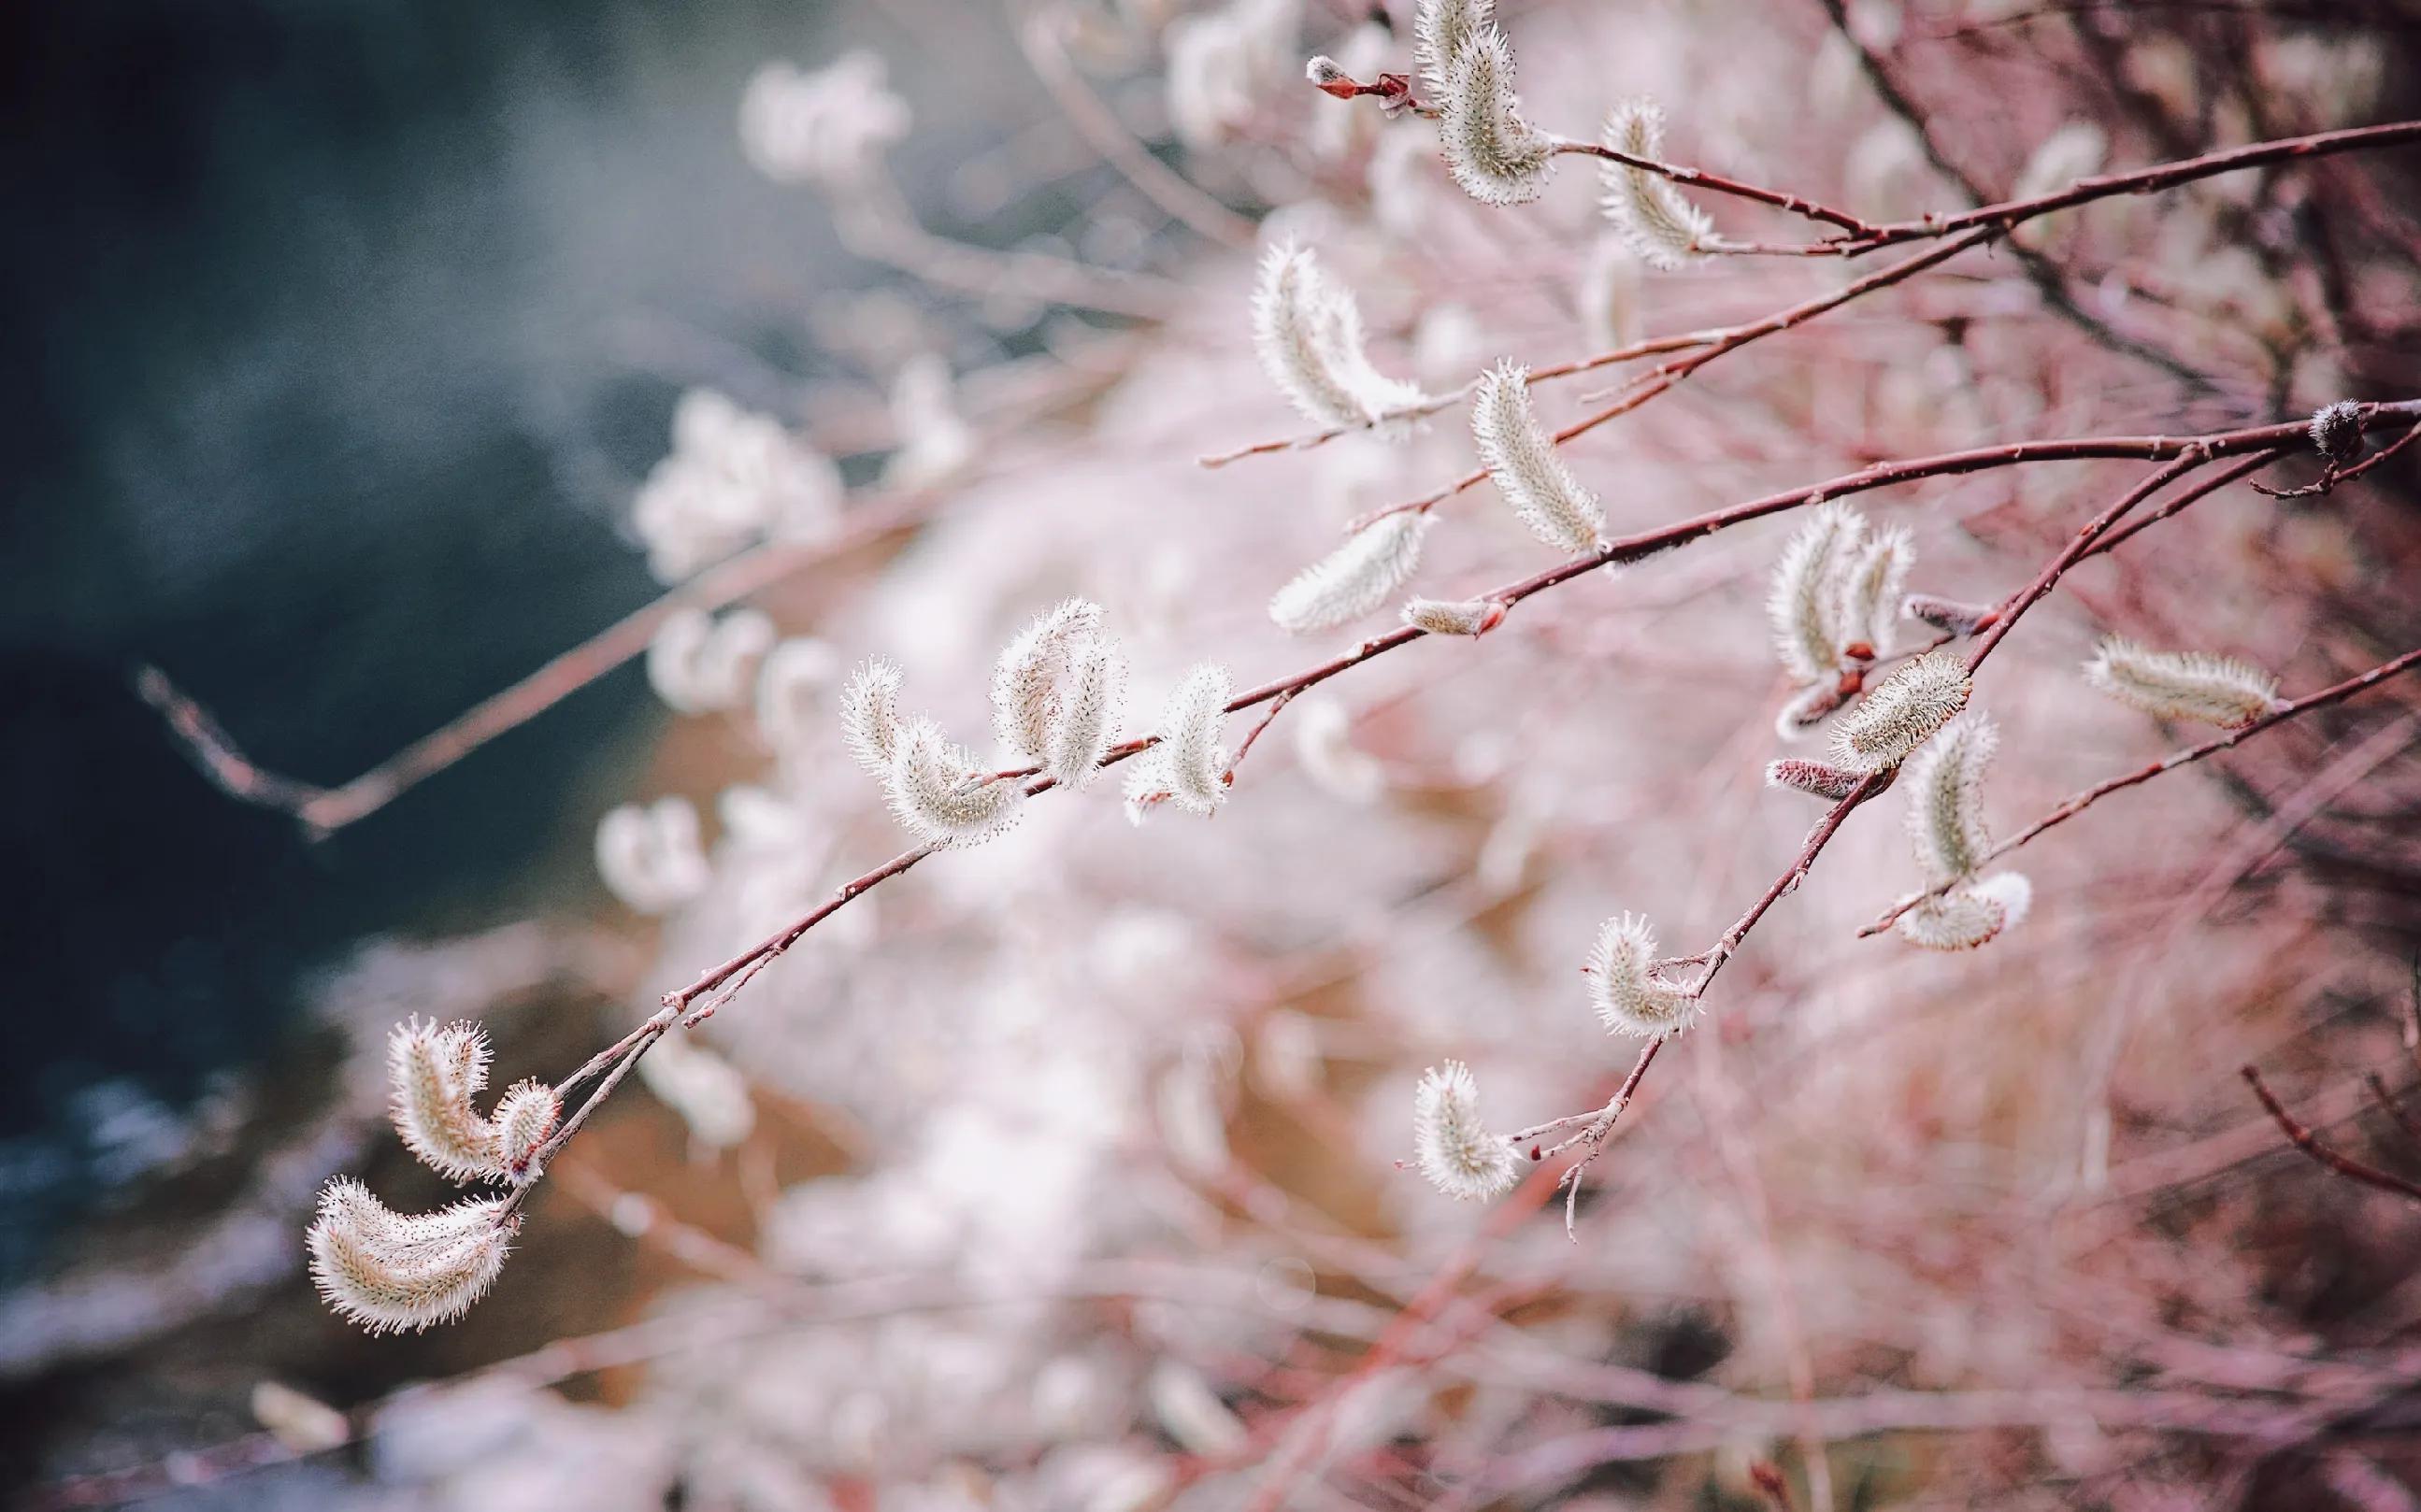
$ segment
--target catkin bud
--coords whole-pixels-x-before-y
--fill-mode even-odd
[[[1283,242],[1268,249],[1260,266],[1253,310],[1255,348],[1267,375],[1294,407],[1315,424],[1338,428],[1372,424],[1427,400],[1415,386],[1382,375],[1368,361],[1358,306],[1350,290],[1330,284],[1312,251]]]
[[[475,1107],[472,1100],[486,1084],[490,1055],[484,1030],[466,1021],[441,1025],[414,1018],[393,1028],[388,1048],[391,1117],[405,1146],[430,1168],[461,1184],[501,1174],[495,1129]]]
[[[1956,659],[1936,651],[1913,659],[1899,667],[1839,722],[1835,730],[1833,751],[1836,763],[1867,772],[1898,765],[1964,708],[1972,687],[1963,665]]]
[[[1275,594],[1268,606],[1272,620],[1285,631],[1300,633],[1329,628],[1369,614],[1385,602],[1416,569],[1424,539],[1434,520],[1419,511],[1399,511],[1382,516],[1349,538],[1342,546],[1298,574]]]
[[[2162,718],[2189,719],[2231,728],[2247,725],[2275,708],[2276,681],[2265,672],[2241,660],[2202,653],[2153,650],[2117,637],[2106,638],[2085,667],[2085,678],[2098,690],[2124,703]]]
[[[510,1236],[518,1221],[503,1198],[463,1201],[433,1214],[405,1216],[388,1209],[356,1181],[339,1177],[323,1190],[319,1212],[306,1236],[312,1277],[322,1298],[337,1314],[375,1333],[419,1330],[460,1317],[490,1288],[508,1252]]]
[[[1465,1064],[1450,1060],[1425,1072],[1415,1091],[1414,1141],[1418,1166],[1426,1179],[1446,1195],[1464,1200],[1485,1200],[1499,1195],[1516,1183],[1520,1169],[1514,1150],[1503,1140],[1488,1131],[1478,1114],[1476,1083]]]
[[[1448,601],[1415,597],[1403,606],[1401,613],[1404,623],[1434,635],[1478,636],[1496,627],[1507,613],[1507,605],[1497,600]]]
[[[1499,491],[1539,539],[1571,555],[1596,551],[1604,518],[1597,496],[1580,484],[1559,458],[1553,441],[1535,420],[1529,398],[1526,368],[1509,360],[1501,361],[1481,376],[1471,407],[1472,429],[1479,458]]]
[[[1867,773],[1811,760],[1786,758],[1771,762],[1765,770],[1768,787],[1789,788],[1820,798],[1835,802],[1846,797],[1861,784]]]
[[[1856,691],[1854,680],[1835,676],[1808,686],[1783,706],[1776,715],[1774,729],[1777,738],[1787,742],[1796,741],[1847,703]]]
[[[1712,225],[1705,213],[1688,201],[1668,178],[1608,159],[1601,165],[1602,209],[1639,259],[1658,269],[1675,270],[1702,256],[1713,238]],[[1636,99],[1618,105],[1605,121],[1601,137],[1607,148],[1643,159],[1661,162],[1663,116],[1661,108],[1647,99]]]
[[[669,795],[648,804],[621,804],[601,817],[595,836],[595,856],[601,881],[619,900],[637,912],[651,914],[667,912],[699,896],[711,881],[712,872],[702,847],[697,812],[687,799]]]
[[[1113,739],[1117,715],[1124,703],[1127,666],[1124,655],[1108,640],[1091,640],[1074,649],[1046,734],[1043,772],[1063,788],[1080,790],[1090,785],[1100,771],[1100,763]]]
[[[1966,950],[1986,943],[2022,921],[2030,908],[2032,889],[2027,878],[2016,872],[2004,872],[1955,887],[1939,896],[1925,900],[1901,914],[1894,927],[1904,940],[1925,948],[1942,951]]]
[[[2358,460],[2363,452],[2362,406],[2353,401],[2340,400],[2319,409],[2311,417],[2309,432],[2314,448],[2333,466],[2344,467]]]
[[[1315,86],[1324,88],[1333,85],[1352,83],[1351,76],[1335,60],[1324,55],[1315,55],[1306,61],[1304,77]]]
[[[1989,625],[1998,613],[1995,606],[1968,603],[1930,595],[1908,595],[1901,603],[1901,614],[1958,637],[1973,635]]]
[[[1902,592],[1915,555],[1913,538],[1907,528],[1897,526],[1885,529],[1865,543],[1850,561],[1842,581],[1842,599],[1836,633],[1842,639],[1845,655],[1851,647],[1863,646],[1865,660],[1877,659],[1890,652]]]
[[[1954,719],[1909,762],[1902,780],[1911,794],[1907,821],[1913,850],[1928,885],[1936,886],[1970,876],[1977,869],[1991,843],[1982,817],[1981,782],[1999,742],[1997,727],[1987,716],[1972,710]]]
[[[1698,999],[1657,978],[1652,970],[1658,942],[1648,919],[1626,912],[1603,922],[1588,962],[1589,992],[1601,1021],[1611,1033],[1660,1039],[1688,1028],[1699,1010]]]
[[[1439,135],[1448,167],[1459,185],[1482,203],[1507,208],[1536,199],[1545,187],[1552,160],[1552,142],[1523,119],[1513,86],[1514,67],[1508,44],[1492,25],[1483,25],[1460,42],[1438,99],[1443,111]]]

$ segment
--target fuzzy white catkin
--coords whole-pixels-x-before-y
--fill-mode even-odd
[[[1158,728],[1159,741],[1135,761],[1125,787],[1130,817],[1139,821],[1145,806],[1164,800],[1186,811],[1206,816],[1215,812],[1226,798],[1226,754],[1218,739],[1232,691],[1232,678],[1224,664],[1206,662],[1192,668],[1164,704]]]
[[[318,1214],[305,1236],[312,1277],[324,1302],[341,1316],[374,1333],[421,1330],[460,1317],[491,1287],[508,1254],[514,1219],[507,1210],[507,1198],[467,1200],[435,1213],[407,1216],[392,1212],[356,1181],[339,1177],[323,1190]]]
[[[1471,425],[1479,458],[1499,491],[1523,522],[1542,542],[1575,556],[1597,550],[1604,514],[1596,495],[1579,483],[1558,456],[1554,442],[1539,425],[1532,411],[1527,385],[1527,368],[1507,359],[1501,361],[1482,375],[1471,403]]]
[[[1124,703],[1127,667],[1123,654],[1108,640],[1088,639],[1073,649],[1050,722],[1041,763],[1044,773],[1064,789],[1082,790],[1100,774],[1100,764],[1113,740],[1117,718]]]
[[[1853,569],[1864,538],[1865,520],[1854,508],[1830,502],[1819,505],[1790,538],[1773,571],[1766,605],[1777,658],[1795,683],[1811,685],[1829,680],[1845,663],[1840,626],[1845,577]]]
[[[775,643],[778,634],[771,618],[755,610],[737,610],[717,618],[699,609],[683,608],[671,613],[661,625],[647,649],[646,667],[650,685],[667,706],[683,714],[695,715],[737,708],[746,702],[760,662]]]
[[[2094,658],[2085,664],[2085,676],[2096,689],[2130,706],[2163,718],[2188,719],[2227,727],[2243,726],[2272,710],[2276,706],[2276,680],[2247,662],[2206,653],[2154,650],[2117,637],[2102,640]]]
[[[1964,667],[1957,658],[1934,651],[1904,662],[1835,725],[1833,746],[1835,762],[1865,772],[1898,766],[1963,709],[1972,688]]]
[[[1443,1193],[1460,1200],[1488,1200],[1510,1189],[1519,1178],[1518,1156],[1507,1143],[1489,1132],[1478,1114],[1476,1083],[1465,1064],[1451,1060],[1425,1071],[1415,1090],[1414,1144],[1417,1164],[1423,1176]]]
[[[1551,140],[1523,120],[1514,86],[1514,68],[1510,48],[1493,25],[1481,27],[1463,40],[1448,70],[1439,102],[1444,112],[1439,135],[1448,167],[1457,183],[1475,199],[1491,206],[1510,207],[1534,200],[1545,190],[1553,159]]]
[[[1910,791],[1907,825],[1913,851],[1928,886],[1937,886],[1969,877],[1979,867],[1991,844],[1982,813],[1982,780],[1998,745],[1998,728],[1989,717],[1971,709],[1949,723],[1909,761],[1902,783]]]
[[[1648,919],[1628,912],[1608,919],[1601,925],[1588,961],[1589,993],[1601,1021],[1609,1032],[1656,1040],[1688,1028],[1697,1014],[1699,1002],[1681,990],[1659,980],[1650,968],[1657,958],[1657,939]]]
[[[1267,375],[1297,411],[1315,423],[1334,428],[1367,425],[1427,400],[1415,386],[1380,374],[1367,358],[1359,309],[1351,291],[1331,282],[1311,250],[1281,242],[1269,248],[1260,265],[1253,309],[1254,347]]]
[[[650,569],[661,582],[676,582],[772,533],[789,538],[811,538],[827,532],[837,520],[844,487],[836,465],[771,416],[751,412],[717,392],[698,388],[682,395],[672,419],[672,449],[651,471],[633,502],[633,527],[648,548]]]
[[[413,1018],[393,1028],[387,1048],[391,1118],[407,1148],[439,1175],[461,1184],[498,1175],[502,1169],[495,1127],[475,1108],[473,1099],[486,1085],[490,1056],[485,1032],[474,1022],[459,1021],[441,1025]]]
[[[711,882],[713,873],[702,848],[697,812],[686,799],[669,795],[650,804],[621,804],[601,818],[595,839],[595,857],[601,881],[624,905],[642,914],[665,913],[699,896]]]
[[[1013,826],[1023,815],[1023,787],[1016,780],[990,780],[976,768],[973,756],[929,720],[918,720],[898,732],[891,766],[884,779],[885,796],[894,815],[903,826],[929,843],[957,849],[987,842]]]
[[[1906,582],[1914,561],[1913,538],[1905,527],[1893,526],[1867,540],[1855,553],[1843,578],[1839,623],[1835,633],[1845,646],[1863,645],[1871,658],[1887,654],[1893,645]]]
[[[1404,623],[1434,635],[1479,636],[1501,622],[1507,609],[1503,602],[1492,600],[1448,601],[1416,597],[1403,605],[1400,615]]]
[[[1896,930],[1907,943],[1936,951],[1958,951],[1983,945],[2023,920],[2031,906],[2032,884],[2022,873],[2001,872],[1957,887],[1911,908],[1897,920]]]
[[[2308,433],[2314,448],[2331,463],[2341,468],[2360,459],[2363,450],[2361,405],[2353,401],[2340,400],[2322,407],[2315,412],[2309,423]]]
[[[492,1121],[495,1133],[495,1147],[501,1174],[517,1185],[526,1185],[541,1174],[535,1161],[539,1148],[554,1131],[560,1120],[561,1101],[552,1085],[528,1079],[508,1088],[499,1099]]]
[[[1666,271],[1678,269],[1702,256],[1714,238],[1710,221],[1664,177],[1611,160],[1601,165],[1602,205],[1607,217],[1643,262]],[[1663,112],[1651,100],[1636,99],[1618,104],[1605,121],[1601,138],[1606,148],[1638,158],[1662,162]]]
[[[994,734],[1003,751],[1023,761],[1041,762],[1050,748],[1052,727],[1058,710],[1061,693],[1075,649],[1098,637],[1104,614],[1099,603],[1070,598],[1038,618],[1009,640],[996,662],[991,693]]]
[[[1340,547],[1299,573],[1273,596],[1268,609],[1273,621],[1287,631],[1301,633],[1330,628],[1367,615],[1387,601],[1416,569],[1425,538],[1434,520],[1419,511],[1401,511],[1382,517],[1353,535]]]
[[[885,660],[874,659],[855,669],[843,689],[838,702],[845,746],[860,769],[880,780],[888,774],[897,747],[900,719],[897,703],[903,680],[899,667]]]

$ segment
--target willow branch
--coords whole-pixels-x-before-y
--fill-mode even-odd
[[[2291,1143],[2317,1162],[2338,1175],[2360,1183],[2415,1200],[2421,1200],[2421,1185],[2368,1165],[2343,1154],[2320,1140],[2311,1130],[2295,1119],[2269,1088],[2255,1067],[2248,1063],[2239,1070],[2273,1121]]]

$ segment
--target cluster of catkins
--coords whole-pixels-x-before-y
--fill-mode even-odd
[[[390,1210],[355,1179],[338,1178],[327,1185],[307,1237],[311,1273],[321,1295],[337,1313],[374,1333],[418,1330],[459,1317],[492,1286],[518,1224],[519,1192],[537,1179],[562,1115],[556,1089],[531,1080],[503,1093],[491,1115],[479,1114],[473,1100],[486,1086],[490,1054],[483,1030],[466,1021],[441,1025],[414,1020],[395,1027],[389,1043],[390,1116],[404,1144],[424,1163],[456,1184],[504,1183],[511,1193],[465,1199],[433,1213],[408,1215]]]

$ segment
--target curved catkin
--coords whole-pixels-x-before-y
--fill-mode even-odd
[[[1788,540],[1771,580],[1766,608],[1777,658],[1794,682],[1809,686],[1830,679],[1844,664],[1844,642],[1840,633],[1845,577],[1855,566],[1865,535],[1865,519],[1854,509],[1837,503],[1820,504]],[[1830,707],[1813,714],[1820,719]]]
[[[1439,135],[1449,170],[1459,185],[1481,203],[1507,208],[1537,199],[1547,184],[1552,158],[1552,142],[1522,118],[1509,45],[1493,26],[1483,26],[1465,39],[1454,57],[1439,98],[1443,112]]]
[[[1401,618],[1405,624],[1434,635],[1479,636],[1501,623],[1507,607],[1499,600],[1450,601],[1414,598],[1402,606]]]
[[[2276,680],[2247,662],[2206,653],[2154,650],[2117,637],[2102,640],[2094,658],[2085,663],[2085,676],[2096,689],[2130,706],[2163,718],[2194,720],[2226,727],[2243,726],[2272,710],[2276,705]]]
[[[1971,710],[1953,720],[1909,761],[1900,785],[1911,790],[1907,822],[1913,848],[1928,886],[1937,886],[1971,876],[1980,865],[1991,844],[1982,816],[1981,783],[1998,744],[1997,725],[1982,713]]]
[[[500,1098],[492,1119],[501,1173],[516,1185],[525,1185],[542,1174],[536,1163],[539,1151],[559,1124],[562,1102],[553,1087],[533,1080],[514,1084]]]
[[[1653,1039],[1670,1036],[1689,1027],[1698,1010],[1698,1001],[1684,991],[1657,979],[1652,970],[1658,943],[1648,920],[1628,912],[1606,920],[1601,927],[1587,965],[1590,997],[1601,1022],[1610,1032]]]
[[[1099,636],[1104,613],[1100,605],[1082,599],[1069,599],[1039,617],[1010,640],[996,662],[991,691],[993,728],[1001,748],[1019,760],[1040,763],[1051,746],[1051,733],[1073,650]]]
[[[1476,1083],[1465,1064],[1450,1060],[1425,1072],[1415,1091],[1414,1141],[1416,1159],[1421,1174],[1443,1193],[1460,1200],[1487,1200],[1510,1189],[1519,1177],[1519,1162],[1511,1146],[1487,1130],[1478,1114]]]
[[[1427,397],[1415,386],[1381,374],[1368,360],[1358,305],[1350,290],[1331,285],[1311,250],[1282,242],[1268,249],[1260,265],[1252,311],[1255,350],[1267,375],[1296,410],[1316,425],[1350,428],[1382,421],[1394,413],[1424,404]]]
[[[897,705],[903,679],[899,667],[885,660],[876,658],[856,668],[843,688],[838,701],[845,745],[855,763],[869,775],[886,778],[896,754],[900,720]]]
[[[2354,401],[2340,400],[2322,407],[2313,413],[2307,429],[2314,448],[2333,466],[2344,467],[2360,459],[2363,450],[2362,406]]]
[[[389,1036],[388,1057],[391,1117],[405,1146],[427,1165],[447,1178],[462,1184],[503,1174],[494,1127],[475,1109],[472,1099],[485,1087],[490,1055],[484,1031],[472,1022],[434,1023],[413,1018],[395,1027]]]
[[[393,1213],[357,1182],[339,1177],[323,1191],[319,1212],[305,1236],[313,1280],[324,1302],[338,1314],[373,1333],[421,1330],[460,1317],[490,1288],[508,1254],[515,1220],[505,1197],[464,1202],[432,1214],[408,1216]]]
[[[1226,754],[1218,739],[1232,691],[1232,679],[1225,664],[1205,662],[1193,668],[1166,701],[1160,727],[1160,743],[1154,748],[1170,800],[1188,811],[1207,815],[1216,810],[1226,798]]]
[[[1935,651],[1906,662],[1835,725],[1832,752],[1836,765],[1871,772],[1898,765],[1960,711],[1972,688],[1964,665],[1952,656]]]
[[[1608,218],[1637,257],[1648,265],[1670,272],[1702,257],[1713,239],[1712,223],[1664,177],[1609,159],[1601,164],[1602,207]],[[1601,136],[1605,148],[1638,158],[1661,162],[1663,116],[1660,107],[1647,99],[1635,99],[1617,105],[1605,121]]]
[[[1479,459],[1498,489],[1527,527],[1543,542],[1574,556],[1596,551],[1604,519],[1598,496],[1581,485],[1559,458],[1554,443],[1534,417],[1527,388],[1527,369],[1509,360],[1501,361],[1482,375],[1471,403],[1471,424]]]
[[[1359,531],[1335,551],[1302,571],[1273,596],[1269,606],[1270,618],[1282,629],[1298,634],[1329,628],[1371,613],[1382,605],[1415,571],[1425,538],[1434,520],[1417,511],[1400,511],[1383,516]]]
[[[1023,787],[1015,780],[992,780],[976,769],[971,753],[951,741],[940,726],[926,719],[902,728],[885,782],[886,798],[897,819],[928,843],[958,849],[987,842],[1013,826],[1022,816]]]
[[[1959,951],[1985,944],[2023,920],[2031,907],[2032,886],[2022,873],[2003,872],[1953,888],[1938,897],[1929,898],[1902,913],[1894,927],[1903,940],[1924,948],[1941,951]]]

